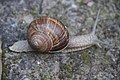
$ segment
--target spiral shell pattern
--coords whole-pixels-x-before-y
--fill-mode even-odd
[[[58,20],[51,17],[45,16],[43,16],[31,22],[28,29],[27,34],[28,43],[30,44],[31,48],[35,49],[35,50],[43,52],[56,51],[63,49],[66,47],[69,41],[69,35],[67,30],[65,26],[59,21]]]

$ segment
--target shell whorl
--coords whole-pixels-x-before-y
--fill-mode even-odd
[[[57,51],[62,49],[66,47],[69,41],[69,36],[68,32],[66,28],[61,22],[56,19],[46,16],[42,16],[44,17],[41,17],[31,22],[31,24],[30,24],[27,32],[27,36],[28,42],[32,48],[38,51],[45,52],[53,51]]]

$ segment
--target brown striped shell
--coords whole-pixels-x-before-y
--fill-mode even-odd
[[[68,32],[66,28],[61,22],[56,19],[46,16],[42,16],[44,17],[41,17],[31,22],[31,24],[30,24],[27,32],[27,36],[28,42],[33,49],[43,52],[56,51],[63,49],[66,47],[69,41],[69,36]]]

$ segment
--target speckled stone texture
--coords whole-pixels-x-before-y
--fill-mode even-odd
[[[2,39],[3,45],[2,44],[3,56],[2,60],[3,62],[3,69],[2,80],[120,80],[120,0],[0,0],[0,35],[2,35]],[[97,26],[96,34],[103,43],[101,43],[102,48],[96,47],[98,46],[93,46],[87,49],[81,51],[73,52],[67,54],[63,53],[59,53],[49,54],[33,52],[27,52],[19,53],[13,52],[8,49],[8,47],[18,40],[22,40],[26,39],[26,34],[27,28],[30,22],[37,17],[46,15],[57,18],[58,19],[66,25],[69,31],[70,35],[77,35],[86,34],[90,32],[93,24],[95,20],[97,11],[98,11],[98,6],[102,6],[102,10],[100,16],[100,20]]]

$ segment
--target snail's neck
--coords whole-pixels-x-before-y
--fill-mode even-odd
[[[94,43],[94,41],[98,39],[97,36],[92,33],[90,34],[83,35],[77,36],[72,36],[70,37],[68,47],[71,47],[75,46],[76,47],[80,47],[92,44]]]
[[[82,50],[86,48],[91,46],[92,45],[96,44],[96,42],[98,39],[96,35],[91,34],[87,34],[87,35],[76,36],[72,36],[70,37],[68,45],[62,52],[70,52]]]

